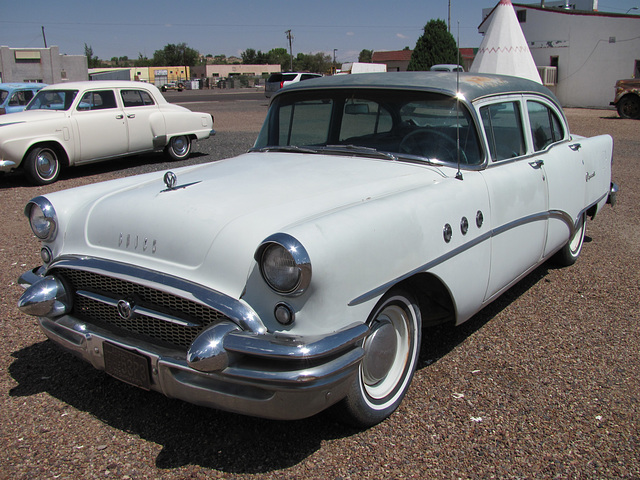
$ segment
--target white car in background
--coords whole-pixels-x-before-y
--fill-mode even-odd
[[[616,187],[611,184],[612,138],[606,134],[590,138],[572,135],[560,105],[549,90],[536,82],[510,77],[432,72],[404,72],[336,76],[296,83],[275,95],[254,148],[244,155],[207,164],[126,178],[35,197],[25,209],[35,235],[41,240],[42,266],[25,273],[19,282],[27,288],[18,304],[23,312],[37,316],[44,333],[60,346],[125,382],[201,405],[274,419],[299,419],[332,407],[341,419],[363,427],[379,423],[397,408],[410,385],[421,348],[422,328],[441,323],[462,324],[546,260],[554,258],[561,266],[574,263],[582,250],[587,221],[615,199]]]
[[[278,91],[288,85],[298,82],[321,77],[323,76],[320,74],[305,72],[288,72],[284,73],[280,73],[272,74],[267,80],[265,84],[265,96],[269,98]]]
[[[24,111],[0,118],[0,173],[22,168],[30,181],[39,186],[57,181],[61,168],[147,152],[164,150],[171,159],[180,160],[189,158],[192,141],[208,138],[213,133],[213,116],[207,113],[193,112],[183,107],[168,103],[156,87],[147,83],[124,81],[89,81],[50,85],[40,90]]]

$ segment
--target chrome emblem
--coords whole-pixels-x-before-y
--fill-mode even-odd
[[[117,310],[120,317],[125,320],[129,320],[133,317],[134,303],[123,299],[118,301],[117,306]]]
[[[177,178],[176,174],[170,171],[169,171],[165,173],[164,178],[164,182],[168,190],[170,190],[174,189],[177,183]]]

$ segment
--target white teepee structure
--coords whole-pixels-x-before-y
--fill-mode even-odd
[[[526,78],[541,83],[540,77],[523,33],[518,21],[511,0],[501,0],[485,21],[490,21],[483,40],[469,72],[502,74]]]

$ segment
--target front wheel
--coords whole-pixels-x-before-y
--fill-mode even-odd
[[[59,175],[61,166],[57,153],[52,148],[46,147],[36,147],[30,151],[25,159],[24,169],[29,181],[35,185],[45,185],[50,184],[56,181]]]
[[[559,266],[569,266],[574,264],[581,252],[584,241],[586,226],[586,216],[583,212],[577,223],[577,227],[572,236],[562,249],[557,252],[554,259]]]
[[[188,158],[190,154],[191,150],[191,139],[187,136],[177,136],[171,138],[168,145],[165,149],[166,154],[173,160],[184,160]]]
[[[640,97],[633,95],[627,95],[620,99],[616,106],[618,113],[621,118],[630,119],[640,119]]]
[[[370,333],[363,343],[365,352],[357,377],[345,398],[337,404],[334,410],[340,420],[357,427],[370,427],[384,420],[396,410],[409,387],[416,367],[420,349],[421,333],[421,317],[419,308],[412,295],[397,289],[384,296],[372,313],[369,320]]]

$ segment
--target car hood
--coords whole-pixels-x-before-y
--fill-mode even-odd
[[[84,230],[89,254],[120,259],[134,255],[139,259],[126,258],[123,260],[159,269],[157,263],[172,265],[184,276],[184,268],[196,273],[205,263],[207,272],[223,263],[235,264],[235,271],[242,265],[249,265],[260,242],[273,233],[291,231],[298,224],[346,208],[443,180],[445,176],[437,168],[379,159],[286,153],[250,153],[235,158],[198,166],[174,170],[177,177],[176,185],[170,190],[163,180],[164,172],[145,177],[144,183],[132,184],[130,179],[123,179],[123,188],[113,189],[88,205],[88,213],[75,219],[84,223],[75,227]]]
[[[27,122],[33,122],[43,120],[49,120],[58,116],[64,116],[67,112],[56,110],[31,110],[27,111],[14,112],[9,117],[1,116],[0,119],[0,127]]]

